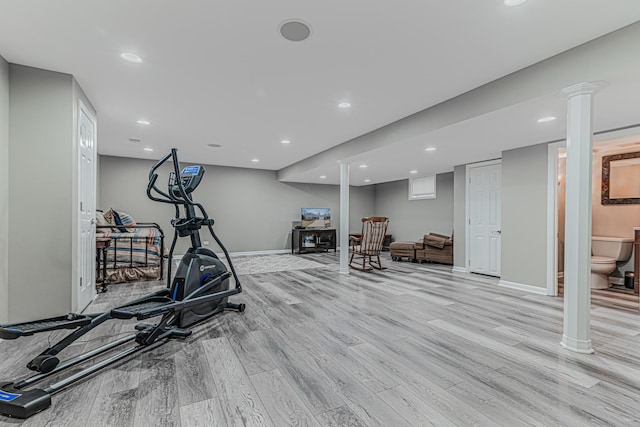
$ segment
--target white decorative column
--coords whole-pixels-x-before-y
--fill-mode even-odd
[[[340,167],[340,233],[339,238],[340,246],[340,262],[339,273],[344,274],[349,274],[348,259],[349,261],[349,182],[350,164],[345,161],[339,161]]]
[[[593,353],[590,335],[590,293],[592,210],[592,121],[593,97],[602,85],[591,83],[581,83],[562,89],[561,94],[567,102],[567,132],[565,233],[564,302],[564,327],[561,345],[569,350],[580,353]]]

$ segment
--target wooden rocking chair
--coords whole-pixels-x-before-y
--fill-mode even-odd
[[[380,253],[382,250],[383,242],[389,221],[387,217],[366,217],[362,219],[362,233],[360,237],[350,236],[351,254],[349,265],[352,268],[363,271],[369,271],[375,268],[379,270],[385,269],[381,266]],[[357,254],[362,260],[360,266],[360,259],[356,259],[357,264],[354,264],[354,258]],[[371,260],[374,256],[377,260]]]

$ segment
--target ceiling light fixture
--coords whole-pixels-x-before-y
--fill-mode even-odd
[[[556,117],[554,116],[546,116],[548,117],[543,117],[537,120],[538,123],[542,123],[549,122],[556,120]]]
[[[311,34],[311,29],[308,24],[297,19],[288,20],[281,24],[279,28],[280,33],[286,40],[297,42],[306,40]]]
[[[517,6],[522,4],[526,2],[528,0],[504,0],[504,4],[507,6]]]
[[[136,138],[130,137],[129,140],[130,142],[137,143],[138,143],[142,141],[138,138]]]
[[[324,175],[322,175],[318,178],[322,179],[326,179],[327,177]]]
[[[560,152],[558,156],[558,158],[565,158],[567,157],[567,153],[565,152]]]
[[[280,141],[282,142],[280,143],[285,144],[290,144],[290,140],[287,140],[285,139]]]
[[[222,146],[219,144],[212,143],[207,145],[210,147],[213,148],[219,148]]]
[[[366,179],[363,181],[367,183],[370,182],[372,181],[369,179]]]
[[[425,151],[429,152],[432,151],[436,151],[436,147],[428,147],[424,149],[426,150]]]
[[[124,60],[133,63],[137,64],[142,62],[142,59],[137,55],[133,53],[129,52],[125,52],[120,55],[120,57]]]
[[[251,161],[254,163],[258,163],[259,161],[259,159],[255,158],[254,157]]]
[[[363,168],[367,168],[367,165],[366,164],[362,164],[358,167]]]
[[[137,123],[143,125],[149,125],[151,124],[150,121],[144,120],[137,120]]]
[[[146,151],[150,152],[154,151],[153,148],[146,147],[145,149],[144,147],[144,151]]]
[[[348,102],[340,102],[338,105],[339,108],[342,109],[347,109],[351,107],[351,104]]]
[[[419,172],[416,170],[412,170],[408,173],[412,174],[416,174]]]

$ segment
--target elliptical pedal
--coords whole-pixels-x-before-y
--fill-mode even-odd
[[[93,317],[71,313],[67,315],[27,322],[0,325],[0,338],[9,340],[16,339],[22,336],[29,336],[38,333],[62,329],[75,329],[91,323]]]

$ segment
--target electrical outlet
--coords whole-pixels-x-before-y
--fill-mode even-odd
[[[203,245],[209,245],[210,242],[208,240],[204,240],[203,243]]]

